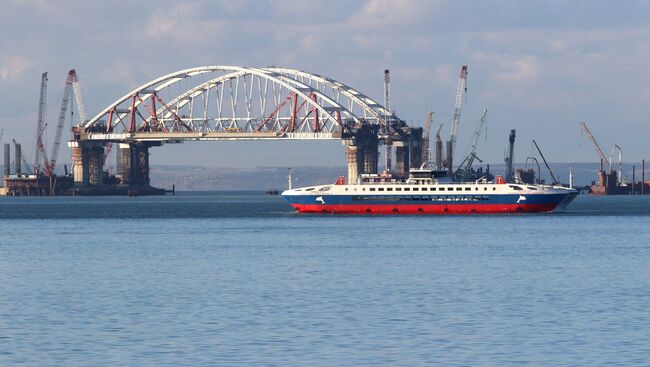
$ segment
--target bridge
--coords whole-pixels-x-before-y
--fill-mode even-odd
[[[272,67],[259,68],[236,66],[202,66],[170,73],[142,85],[121,97],[90,119],[73,128],[73,138],[68,145],[72,148],[72,166],[76,187],[104,186],[103,164],[113,145],[117,145],[121,184],[133,186],[149,186],[149,148],[166,144],[188,141],[314,139],[340,139],[345,146],[348,165],[348,180],[355,181],[360,173],[378,173],[378,148],[381,143],[395,146],[395,173],[405,174],[409,168],[420,166],[422,128],[411,128],[391,111],[358,90],[328,77],[295,69]]]

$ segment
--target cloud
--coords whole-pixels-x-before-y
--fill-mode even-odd
[[[31,60],[23,56],[19,55],[10,55],[6,60],[0,61],[0,79],[7,80],[14,80],[21,76],[24,72],[30,69],[34,64]]]

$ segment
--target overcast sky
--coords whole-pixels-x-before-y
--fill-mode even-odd
[[[329,76],[353,87],[378,100],[382,100],[383,69],[392,70],[392,107],[400,117],[420,127],[428,110],[435,110],[435,123],[451,120],[459,67],[463,64],[469,65],[467,101],[463,107],[458,152],[464,152],[483,108],[489,108],[487,140],[482,139],[477,154],[487,162],[502,163],[509,129],[517,129],[516,161],[532,154],[531,139],[535,138],[551,161],[566,162],[598,161],[592,146],[580,132],[579,121],[586,121],[608,154],[615,143],[623,147],[626,162],[650,157],[650,1],[550,1],[422,1],[394,0],[340,1],[257,1],[235,0],[213,1],[91,1],[1,0],[0,25],[0,127],[5,129],[4,142],[13,137],[22,142],[29,154],[33,154],[40,74],[49,71],[48,122],[54,126],[67,70],[75,68],[82,84],[87,114],[92,116],[135,87],[157,77],[180,69],[203,65],[286,66]],[[307,164],[344,165],[344,154],[341,142],[239,143],[201,142],[152,149],[152,164],[198,164],[214,166],[286,166]],[[60,160],[69,161],[69,149],[64,146]]]

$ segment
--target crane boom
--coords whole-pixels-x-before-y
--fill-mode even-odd
[[[608,160],[599,144],[597,142],[595,138],[588,128],[585,122],[581,122],[581,126],[583,130],[587,135],[590,140],[591,141],[600,157],[601,161],[604,163],[609,163],[609,160]]]
[[[487,109],[483,109],[482,115],[479,121],[477,128],[475,132],[471,143],[470,148],[469,154],[475,153],[477,146],[481,136],[481,134],[485,125],[486,119]]]
[[[44,145],[43,136],[45,128],[45,124],[47,84],[48,79],[47,76],[47,72],[42,73],[40,90],[39,103],[37,126],[36,137],[36,147],[35,152],[34,163],[33,167],[36,174],[40,169],[41,160],[46,156]]]
[[[467,90],[466,84],[466,80],[468,72],[467,69],[468,69],[467,65],[463,65],[461,68],[457,90],[455,105],[454,117],[452,123],[450,140],[452,145],[452,154],[455,150],[455,148],[460,120],[461,114],[461,108],[464,97]]]
[[[77,81],[76,71],[73,69],[68,72],[65,83],[63,95],[58,118],[54,142],[52,148],[51,158],[45,168],[45,176],[51,176],[54,172],[60,147],[61,139],[67,111],[69,105],[73,87],[73,83]]]
[[[74,79],[72,82],[72,86],[75,96],[80,123],[85,123],[86,119],[85,107],[83,101],[80,87],[76,72],[73,68],[70,72],[74,73]]]
[[[462,175],[470,171],[473,164],[474,159],[478,159],[478,156],[476,154],[476,149],[482,132],[485,125],[486,119],[487,109],[484,109],[476,129],[469,148],[469,151],[462,163],[458,167],[456,174],[457,176]]]
[[[550,174],[553,181],[553,185],[557,184],[558,182],[544,156],[541,150],[535,140],[533,138],[533,142],[543,161]],[[541,180],[541,173],[539,179]]]

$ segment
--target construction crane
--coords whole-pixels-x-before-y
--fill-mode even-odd
[[[620,185],[622,182],[622,168],[623,152],[621,147],[615,144],[610,154],[609,161],[609,172],[612,172],[612,155],[613,157],[615,151],[618,150],[618,164],[617,177],[617,181]]]
[[[581,126],[584,132],[588,137],[594,146],[600,158],[601,162],[601,170],[604,163],[609,162],[608,158],[605,155],[602,149],[598,143],[597,142],[595,138],[588,128],[585,122],[581,122]]]
[[[427,114],[424,126],[423,135],[423,141],[421,162],[426,163],[430,162],[431,158],[430,143],[430,131],[434,112],[430,110]]]
[[[467,65],[463,65],[461,68],[457,90],[455,105],[454,117],[452,122],[450,138],[448,144],[450,147],[446,149],[448,150],[447,163],[448,168],[451,173],[451,167],[453,164],[453,158],[457,137],[461,114],[461,108],[464,97],[467,90],[466,84],[467,72],[468,68]],[[451,151],[451,155],[449,154]]]
[[[55,134],[55,137],[49,161],[46,161],[44,169],[44,174],[49,177],[53,175],[56,167],[56,164],[60,147],[61,139],[67,113],[67,109],[71,102],[70,98],[73,91],[73,86],[77,81],[77,76],[75,70],[73,69],[68,72],[65,83],[64,88]]]
[[[47,160],[43,138],[46,125],[45,121],[46,119],[46,108],[47,86],[47,72],[42,73],[40,90],[39,103],[36,137],[36,147],[33,167],[34,173],[38,174],[40,170],[42,160],[48,161]]]
[[[480,137],[485,125],[486,119],[487,109],[484,109],[481,117],[479,121],[470,145],[468,153],[465,158],[458,167],[455,176],[460,179],[463,180],[467,179],[471,173],[471,168],[475,159],[479,159],[476,154],[476,150]]]
[[[543,154],[541,150],[535,140],[533,139],[532,141],[536,148],[546,167],[553,181],[552,184],[554,185],[558,183],[559,183],[552,171]],[[541,181],[541,173],[539,173],[540,177],[539,178]]]

